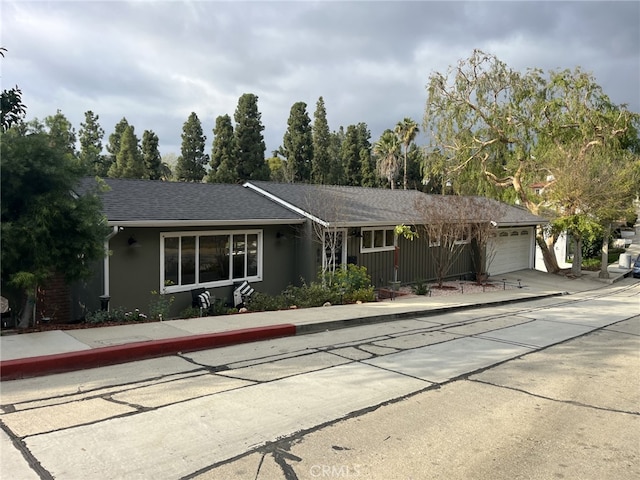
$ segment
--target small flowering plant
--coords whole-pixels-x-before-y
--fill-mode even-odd
[[[136,322],[145,321],[148,317],[138,309],[131,311],[127,311],[120,307],[116,307],[108,311],[101,310],[89,313],[86,316],[86,322],[94,324]]]
[[[133,310],[135,311],[129,312],[125,312],[125,321],[143,321],[147,319],[147,316],[138,309]]]

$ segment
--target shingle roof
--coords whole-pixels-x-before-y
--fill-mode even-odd
[[[322,221],[337,226],[369,226],[425,223],[429,212],[444,211],[444,204],[449,211],[468,197],[429,195],[413,190],[397,190],[343,186],[299,184],[251,181],[243,185],[152,181],[148,180],[105,178],[109,190],[101,194],[104,213],[111,225],[137,225],[152,226],[175,225],[199,225],[300,223],[305,216],[311,215]],[[493,206],[499,213],[494,220],[501,226],[518,226],[542,224],[547,221],[522,208],[503,204],[483,197],[475,197],[478,203]],[[84,193],[96,185],[95,178],[84,178],[78,189],[79,193]],[[421,201],[424,208],[415,208]]]
[[[110,224],[143,224],[147,226],[176,224],[193,225],[236,223],[255,224],[278,223],[298,223],[303,219],[300,215],[271,201],[241,185],[153,181],[147,180],[104,178],[109,190],[101,194],[103,210]],[[96,185],[95,178],[84,178],[79,187],[79,193],[84,193]]]
[[[429,195],[413,190],[396,190],[376,188],[303,184],[296,184],[253,181],[244,184],[286,205],[296,208],[330,224],[338,226],[369,226],[425,223],[429,217],[429,213],[446,210],[451,211],[458,207],[462,208],[465,201],[467,206],[472,205],[482,206],[482,210],[495,212],[496,219],[481,219],[486,221],[494,220],[501,226],[520,226],[547,223],[544,219],[535,215],[520,207],[508,205],[483,197],[468,197],[433,195]],[[474,198],[472,203],[467,202],[469,198]]]

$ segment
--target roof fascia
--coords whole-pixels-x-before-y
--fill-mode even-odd
[[[110,226],[135,227],[205,227],[230,226],[249,225],[253,226],[266,225],[276,225],[303,224],[306,220],[302,218],[299,219],[268,219],[224,220],[130,220],[126,221],[110,220],[106,223]]]
[[[254,191],[260,194],[282,206],[311,220],[325,227],[329,227],[329,223],[296,206],[265,190],[258,187],[259,186],[254,185],[249,182],[246,182],[242,185],[246,188],[249,188]]]
[[[515,227],[535,226],[547,224],[550,222],[546,220],[542,220],[535,222],[531,221],[519,222],[510,222],[506,223],[498,222],[498,228]]]

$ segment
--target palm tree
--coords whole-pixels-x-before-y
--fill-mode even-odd
[[[389,179],[391,189],[395,189],[395,181],[398,171],[398,159],[400,151],[400,141],[394,132],[388,129],[383,132],[383,133],[378,141],[374,145],[374,152],[378,158],[378,162],[377,166],[380,176]]]
[[[415,139],[416,136],[419,132],[419,128],[416,122],[412,119],[406,116],[402,121],[398,122],[394,130],[399,140],[404,145],[404,173],[403,184],[405,191],[407,188],[407,156],[408,150],[411,144]]]

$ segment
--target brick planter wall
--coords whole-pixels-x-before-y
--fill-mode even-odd
[[[40,323],[43,317],[49,317],[52,323],[68,323],[71,319],[71,290],[64,280],[62,275],[57,274],[50,278],[44,285],[39,288],[38,292],[36,318],[37,322]]]

